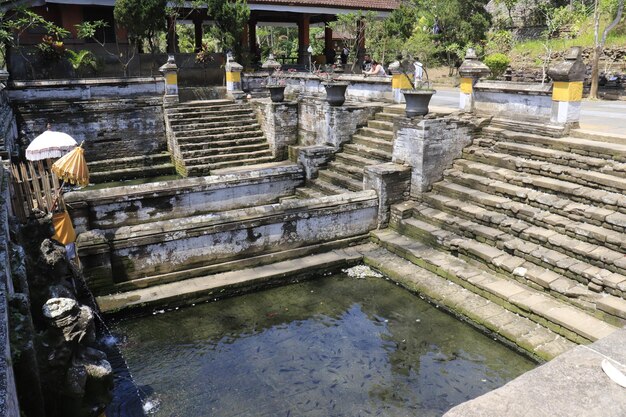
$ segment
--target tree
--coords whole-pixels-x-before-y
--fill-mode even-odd
[[[134,60],[137,51],[136,44],[137,39],[129,38],[129,43],[126,47],[122,47],[119,42],[116,34],[115,36],[115,41],[116,51],[114,52],[108,49],[106,45],[108,41],[104,38],[100,39],[96,34],[98,30],[107,27],[107,23],[101,20],[96,21],[87,21],[76,25],[78,38],[83,39],[91,39],[98,43],[109,56],[116,58],[122,68],[123,76],[126,77],[129,75],[129,65]]]
[[[611,2],[607,5],[603,5],[599,0],[595,0],[594,7],[594,48],[592,60],[592,64],[591,85],[589,97],[592,99],[598,99],[599,65],[600,57],[603,53],[604,46],[609,32],[621,21],[624,5],[624,0],[617,0],[617,4]],[[605,27],[601,37],[599,36],[600,30],[600,23],[603,12],[612,16],[615,12],[615,17],[610,24]]]
[[[136,39],[138,45],[139,41],[145,39],[148,43],[151,52],[154,52],[155,46],[154,40],[157,33],[166,30],[166,0],[116,0],[114,10],[114,15],[116,23],[128,30],[130,36]]]
[[[235,55],[240,57],[245,52],[242,47],[241,39],[243,34],[245,25],[247,25],[250,15],[250,10],[245,0],[211,0],[206,3],[208,15],[214,19],[216,25],[220,30],[222,46],[226,49],[231,49]]]

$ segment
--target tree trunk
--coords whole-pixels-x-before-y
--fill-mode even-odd
[[[597,99],[598,97],[599,70],[599,63],[602,47],[599,45],[594,48],[594,52],[592,58],[592,63],[591,84],[589,96],[590,99]]]

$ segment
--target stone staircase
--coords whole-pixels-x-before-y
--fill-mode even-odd
[[[87,162],[90,173],[90,182],[95,184],[114,181],[123,181],[141,178],[155,178],[175,175],[176,171],[171,160],[171,154],[168,152],[119,159],[111,159],[91,162]]]
[[[556,138],[512,131],[498,127],[487,127],[445,173],[444,178],[418,201],[399,204],[392,208],[391,229],[372,232],[373,240],[391,252],[404,258],[545,327],[575,343],[586,343],[604,337],[626,323],[626,186],[626,145],[582,138]]]
[[[252,108],[246,103],[237,103],[227,100],[205,100],[181,103],[166,110],[166,122],[169,135],[168,141],[177,171],[184,176],[198,176],[209,175],[212,170],[231,167],[264,163],[275,161],[272,153],[259,125]]]
[[[312,198],[357,191],[361,191],[363,187],[363,173],[364,167],[383,163],[391,162],[394,132],[393,131],[393,120],[405,112],[402,108],[387,107],[383,111],[376,114],[373,119],[368,121],[367,126],[359,129],[352,137],[350,143],[344,144],[341,151],[335,154],[334,160],[330,162],[326,168],[319,171],[318,178],[309,181],[306,186],[296,189],[296,198]]]

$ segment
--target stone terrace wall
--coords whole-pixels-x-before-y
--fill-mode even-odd
[[[9,339],[9,298],[14,292],[11,273],[9,227],[8,221],[10,200],[8,189],[8,173],[0,162],[0,266],[0,310],[0,417],[20,417],[20,411],[17,395],[15,377],[11,357],[11,351]]]
[[[15,144],[17,137],[17,126],[14,114],[4,85],[0,83],[0,158],[7,159],[16,152]]]
[[[216,176],[187,178],[178,180],[112,188],[72,192],[65,195],[65,200],[70,208],[70,212],[77,234],[90,229],[120,227],[220,211],[273,203],[281,197],[292,195],[295,188],[302,185],[304,181],[304,173],[296,164]]]
[[[20,129],[27,143],[45,130],[47,123],[53,124],[53,129],[67,133],[79,142],[84,141],[87,160],[92,161],[146,155],[167,150],[163,110],[164,78],[158,77],[129,79],[93,79],[13,82],[10,86],[9,97],[16,110]]]
[[[279,204],[261,206],[106,230],[94,230],[80,234],[77,241],[78,250],[90,288],[96,293],[107,293],[114,289],[115,284],[158,275],[162,276],[205,266],[249,258],[256,256],[364,235],[377,226],[378,198],[374,191],[329,196],[312,200],[286,200]]]
[[[550,121],[552,114],[552,84],[521,83],[494,81],[480,81],[474,85],[474,110],[478,115],[501,116],[511,119],[535,121]]]
[[[335,80],[350,83],[346,93],[347,100],[366,101],[393,101],[393,95],[391,81],[391,77],[387,76],[383,77],[366,77],[359,75],[346,74],[337,76]],[[287,74],[285,80],[286,87],[285,92],[288,95],[302,95],[325,96],[325,89],[320,78],[312,73],[300,73]],[[263,85],[269,74],[268,72],[256,72],[242,74],[242,88],[246,91],[254,92],[265,91],[264,85]]]

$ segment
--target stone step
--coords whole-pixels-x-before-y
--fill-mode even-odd
[[[601,158],[595,158],[572,153],[532,145],[510,142],[496,142],[493,146],[494,151],[514,156],[518,156],[524,158],[548,162],[552,164],[563,165],[573,168],[593,171],[622,177],[626,177],[626,164]]]
[[[513,155],[495,152],[481,147],[471,146],[463,150],[463,157],[468,160],[508,169],[518,172],[534,174],[549,178],[553,178],[568,182],[572,184],[577,184],[618,193],[622,193],[626,188],[626,182],[623,177],[613,175],[596,171],[592,166],[587,169],[580,169],[536,159],[527,159]],[[616,163],[624,168],[626,164]]]
[[[145,155],[134,157],[120,158],[88,162],[88,168],[91,175],[99,173],[105,173],[109,171],[127,169],[149,167],[155,165],[164,165],[171,162],[171,155],[167,152]]]
[[[375,114],[375,120],[379,120],[389,122],[393,122],[402,115],[394,113],[389,113],[385,111],[378,113]]]
[[[179,144],[179,148],[182,152],[216,148],[227,148],[248,145],[248,146],[260,144],[262,143],[266,146],[268,146],[267,142],[265,138],[261,136],[255,137],[243,138],[228,140],[215,140],[206,142],[188,143]]]
[[[505,130],[498,132],[492,132],[499,138],[511,142],[539,145],[566,152],[576,153],[581,155],[609,159],[613,159],[619,162],[626,162],[626,145],[622,144],[570,137],[556,138],[527,133],[522,134]],[[490,132],[489,128],[486,128],[488,133]]]
[[[307,187],[300,187],[295,190],[295,195],[296,197],[301,199],[314,198],[318,198],[326,196],[327,194],[318,190]]]
[[[479,268],[450,254],[438,251],[392,230],[371,231],[373,240],[390,251],[434,273],[447,278],[471,291],[481,295],[513,312],[546,326],[551,330],[576,343],[586,343],[597,340],[614,332],[618,328],[578,308],[518,282],[507,279]],[[423,222],[426,233],[437,233],[437,229]]]
[[[455,161],[453,166],[462,172],[473,174],[477,176],[501,181],[524,188],[527,193],[531,189],[554,194],[559,197],[565,197],[566,199],[603,208],[610,210],[618,210],[626,213],[626,195],[602,190],[552,178],[548,178],[537,175],[525,173],[520,173],[509,169],[492,166],[478,162],[461,159]]]
[[[271,151],[268,149],[252,152],[241,151],[243,152],[230,152],[226,154],[209,155],[205,156],[190,158],[185,158],[185,165],[190,168],[196,165],[205,165],[209,164],[217,166],[220,162],[247,160],[257,160],[257,158],[263,158],[272,157]]]
[[[377,119],[371,120],[371,118],[368,122],[367,127],[375,130],[391,132],[393,135],[393,122],[380,120],[375,120]]]
[[[187,171],[189,176],[201,176],[210,175],[215,170],[233,167],[262,164],[265,163],[273,162],[274,158],[271,156],[266,156],[264,157],[259,157],[248,159],[240,159],[226,160],[219,162],[196,165],[187,165]]]
[[[422,220],[447,230],[499,248],[537,265],[537,266],[550,269],[564,276],[587,285],[592,290],[598,292],[605,290],[623,298],[625,294],[619,288],[626,288],[626,277],[623,269],[614,265],[626,262],[626,256],[622,253],[615,252],[605,247],[582,242],[551,230],[531,225],[521,220],[509,217],[465,202],[460,208],[454,210],[448,207],[443,211],[438,208],[418,206],[413,210],[416,216]]]
[[[175,105],[167,108],[167,110],[171,110],[193,108],[211,106],[233,105],[236,104],[233,100],[225,99],[215,99],[213,100],[192,100],[178,103]]]
[[[253,117],[254,113],[249,109],[244,108],[242,109],[235,109],[221,110],[196,112],[192,113],[169,114],[167,115],[169,122],[173,125],[182,123],[195,122],[216,121],[236,117],[240,117],[244,118]]]
[[[378,139],[370,136],[366,136],[358,134],[354,134],[351,141],[354,144],[361,145],[369,148],[381,150],[392,154],[393,144],[389,141],[385,139]]]
[[[183,103],[176,106],[167,108],[165,112],[169,115],[176,114],[182,114],[193,113],[199,111],[214,111],[236,109],[246,108],[246,106],[232,102],[228,102],[209,102]]]
[[[622,145],[626,145],[626,135],[622,135],[607,133],[599,132],[591,130],[579,129],[571,129],[570,132],[570,136],[575,138],[596,141],[600,142],[613,143]]]
[[[254,154],[255,152],[264,151],[268,151],[268,146],[267,142],[263,141],[255,144],[246,144],[237,146],[221,147],[209,143],[207,148],[198,149],[189,151],[189,150],[182,151],[182,155],[185,160],[211,156],[233,154],[239,154],[247,152]]]
[[[506,344],[525,351],[542,360],[550,360],[577,345],[549,329],[511,311],[479,294],[469,291],[464,287],[441,277],[380,247],[377,251],[364,252],[364,262],[383,273],[391,280],[413,292],[417,292],[423,298],[456,316],[460,316],[466,321],[484,331],[485,328]],[[386,241],[390,245],[393,238],[387,237]]]
[[[262,135],[258,122],[253,124],[248,124],[236,126],[199,129],[180,131],[175,131],[176,138],[186,138],[200,136],[205,136],[226,135],[230,133],[235,133],[254,132],[258,134]]]
[[[394,135],[393,131],[389,131],[377,129],[369,127],[362,127],[354,134],[358,135],[388,141],[389,143],[393,143]]]
[[[178,123],[172,124],[172,130],[175,132],[193,131],[203,129],[225,128],[227,129],[241,126],[258,125],[258,121],[254,118],[245,118],[229,118],[225,120],[219,120],[207,122],[187,123]]]
[[[371,159],[375,159],[384,162],[391,162],[392,154],[388,152],[382,150],[374,149],[364,146],[356,144],[344,144],[343,147],[343,151],[346,153],[363,157]]]
[[[336,172],[349,177],[353,179],[362,183],[363,179],[363,168],[357,166],[351,165],[346,164],[339,161],[331,161],[328,165],[328,170]]]
[[[320,170],[318,175],[318,179],[319,179],[337,186],[347,189],[351,191],[363,191],[363,183],[352,178],[339,172],[334,171],[327,169],[325,170]]]
[[[446,180],[466,187],[505,197],[517,202],[525,203],[533,207],[540,208],[554,214],[558,214],[572,220],[580,221],[622,233],[626,232],[626,214],[615,210],[577,202],[551,194],[538,191],[530,190],[524,187],[502,181],[491,179],[481,175],[469,174],[454,168],[445,172]]]
[[[567,235],[586,242],[606,246],[613,250],[626,253],[626,234],[589,223],[579,216],[573,216],[569,217],[513,200],[504,196],[494,195],[445,180],[434,184],[433,188],[438,194],[431,193],[423,195],[423,200],[437,208],[449,207],[459,209],[469,201],[481,207],[500,213],[523,220],[531,224],[558,231]]]
[[[348,189],[340,186],[335,185],[320,178],[316,178],[318,179],[310,180],[309,187],[326,195],[335,195],[347,193],[352,192]]]
[[[538,118],[535,120],[521,120],[520,118],[510,119],[499,117],[494,117],[491,122],[489,127],[497,128],[514,133],[521,134],[539,134],[548,137],[561,138],[565,133],[565,128],[561,125],[552,125]],[[531,119],[530,115],[526,118]]]
[[[98,172],[90,172],[89,179],[91,183],[97,184],[107,182],[131,180],[141,178],[151,178],[176,175],[176,170],[174,166],[171,162],[162,164],[139,167],[120,169]]]
[[[136,280],[118,286],[117,290],[122,292],[95,298],[102,313],[113,314],[122,310],[173,307],[219,298],[257,289],[262,285],[275,284],[285,284],[354,265],[361,261],[362,255],[352,248],[340,249],[339,243],[343,245],[354,244],[363,241],[363,235],[355,238],[344,239],[340,242],[316,245],[204,267]]]
[[[343,164],[361,168],[368,166],[376,165],[382,162],[378,159],[368,158],[360,156],[355,154],[341,152],[336,154],[335,161],[339,162]]]
[[[220,134],[197,136],[187,136],[181,137],[177,135],[176,138],[180,145],[192,143],[203,143],[215,141],[233,140],[244,139],[257,138],[262,136],[262,132],[258,131],[246,131],[240,132],[232,132]]]

